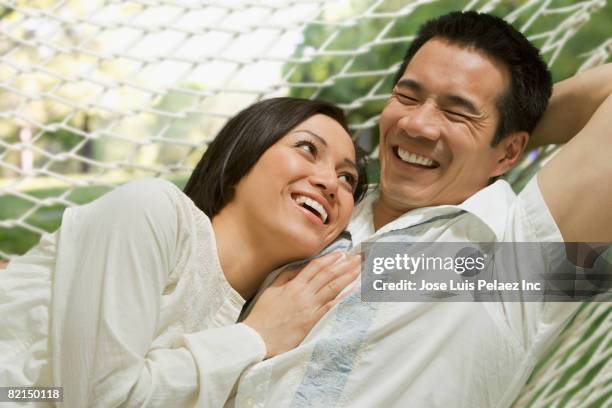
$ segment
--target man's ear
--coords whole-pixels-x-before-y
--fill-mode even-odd
[[[529,140],[529,134],[524,131],[519,132],[515,132],[503,138],[495,148],[498,153],[498,157],[493,177],[500,176],[512,169],[521,159]]]

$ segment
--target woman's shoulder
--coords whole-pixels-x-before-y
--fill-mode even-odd
[[[172,223],[177,232],[177,237],[184,235],[190,238],[202,235],[209,236],[213,234],[210,220],[179,187],[169,181],[155,178],[144,178],[135,180],[118,187],[109,194],[115,197],[109,197],[108,211],[112,213],[126,213],[122,216],[128,223],[133,218],[146,218],[150,223],[152,219],[157,223]]]
[[[115,188],[86,206],[90,210],[94,209],[99,212],[108,213],[120,218],[127,218],[142,214],[150,213],[159,216],[164,214],[169,215],[175,213],[177,204],[184,200],[184,194],[172,183],[166,180],[151,178],[145,178],[128,182]]]
[[[191,218],[190,213],[191,200],[174,184],[166,180],[151,178],[146,178],[132,181],[117,187],[88,204],[68,209],[64,215],[62,223],[72,225],[80,229],[91,227],[97,230],[121,230],[135,232],[139,231],[162,232],[176,236],[178,231],[187,227],[190,223],[184,217]]]
[[[190,198],[171,182],[154,178],[145,178],[132,181],[117,187],[94,201],[83,206],[70,209],[64,214],[63,224],[72,225],[76,228],[75,232],[90,230],[100,232],[122,231],[122,235],[137,237],[145,242],[163,240],[169,242],[173,241],[181,252],[190,248],[195,239],[201,245],[202,240],[213,241],[214,234],[209,218],[195,206]]]
[[[143,178],[134,180],[117,187],[108,194],[112,194],[118,199],[124,199],[128,201],[143,203],[150,201],[157,202],[158,200],[167,201],[165,200],[174,201],[181,199],[184,195],[176,185],[169,181],[156,178]]]

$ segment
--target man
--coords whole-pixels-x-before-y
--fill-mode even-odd
[[[356,210],[349,228],[354,246],[364,241],[379,242],[389,237],[404,242],[573,242],[612,242],[612,145],[608,128],[612,110],[612,66],[603,66],[556,85],[547,108],[551,87],[550,76],[536,49],[518,32],[498,18],[472,12],[450,14],[424,24],[408,51],[399,70],[391,96],[380,117],[380,188],[369,194]],[[533,302],[444,302],[366,303],[356,292],[348,296],[318,324],[298,348],[252,367],[243,376],[237,388],[235,406],[466,407],[510,407],[539,358],[577,308],[575,303]],[[571,140],[516,197],[505,181],[494,181],[517,164],[526,147],[565,142]],[[542,273],[553,273],[558,253],[539,253]]]

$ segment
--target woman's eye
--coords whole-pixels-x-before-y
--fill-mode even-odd
[[[296,144],[296,148],[297,147],[309,153],[313,156],[316,156],[317,152],[317,148],[316,147],[312,142],[306,141],[301,141]]]
[[[344,174],[339,175],[339,179],[348,184],[351,188],[353,190],[356,184],[356,177],[352,174],[348,173],[344,173]]]

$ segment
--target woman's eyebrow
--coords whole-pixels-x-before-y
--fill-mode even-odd
[[[347,158],[345,158],[344,161],[344,163],[354,168],[355,171],[358,175],[359,173],[358,168],[355,162]]]
[[[302,132],[307,133],[314,137],[323,145],[327,147],[328,145],[325,139],[321,137],[315,133],[311,131],[303,129],[298,129],[294,131],[297,132]]]
[[[307,133],[314,137],[315,138],[322,144],[327,147],[328,145],[325,139],[321,137],[315,133],[309,130],[302,129],[298,129],[294,132],[302,132]],[[353,167],[356,172],[358,173],[358,168],[355,162],[347,158],[345,158],[343,162],[351,167]]]

